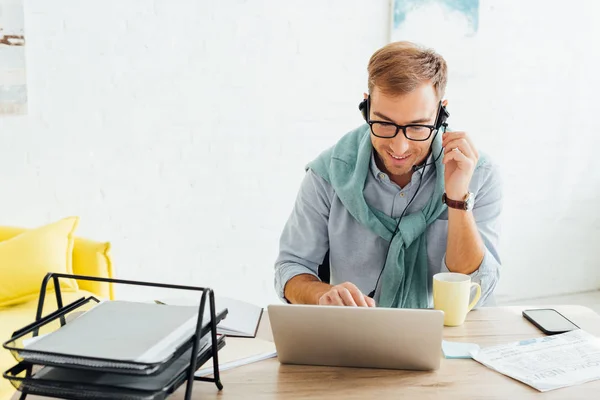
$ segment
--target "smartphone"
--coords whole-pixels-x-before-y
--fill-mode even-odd
[[[579,329],[580,328],[557,311],[553,309],[531,309],[522,311],[523,316],[543,332],[548,335],[551,335],[563,333]]]

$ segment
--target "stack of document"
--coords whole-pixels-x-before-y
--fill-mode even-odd
[[[71,383],[83,387],[85,383],[90,383],[98,387],[105,387],[105,390],[111,390],[108,388],[117,388],[129,390],[133,389],[143,391],[153,392],[160,391],[167,386],[173,381],[174,377],[186,372],[191,360],[191,349],[188,349],[182,356],[178,358],[165,369],[159,373],[149,377],[128,374],[110,373],[101,372],[92,370],[45,366],[38,371],[35,375],[35,379],[38,383],[42,380],[66,383]],[[202,339],[199,353],[210,345],[210,332]],[[83,397],[84,393],[78,393]]]
[[[582,330],[577,330],[566,333],[474,350],[472,354],[473,359],[492,369],[522,382],[542,392],[583,383],[600,379],[600,338]]]

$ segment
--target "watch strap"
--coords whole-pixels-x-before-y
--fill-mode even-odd
[[[467,202],[465,201],[460,201],[449,199],[446,194],[445,192],[442,197],[443,204],[444,203],[448,205],[448,207],[449,207],[462,210],[467,210]]]

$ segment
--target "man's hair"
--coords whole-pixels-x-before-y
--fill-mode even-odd
[[[376,85],[385,95],[399,96],[410,93],[423,83],[428,82],[432,84],[439,100],[444,96],[447,80],[447,66],[443,57],[432,50],[407,41],[392,42],[378,50],[371,56],[368,66],[368,89],[371,94]]]

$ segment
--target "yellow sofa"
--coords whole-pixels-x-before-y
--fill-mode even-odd
[[[15,390],[11,383],[1,376],[4,372],[16,364],[14,357],[5,349],[1,345],[10,338],[13,332],[34,321],[37,307],[37,298],[25,302],[0,308],[0,400],[10,400]],[[88,239],[75,237],[72,255],[72,268],[74,274],[112,278],[113,272],[110,255],[110,242],[98,242]],[[113,284],[104,282],[78,281],[78,287],[76,291],[61,291],[63,298],[63,304],[67,304],[83,296],[93,295],[99,298],[108,299],[114,299]],[[29,229],[18,227],[0,227],[0,242],[8,240],[24,232]],[[55,297],[53,291],[47,294],[43,314],[46,315],[57,308]],[[49,287],[53,287],[50,282]]]

